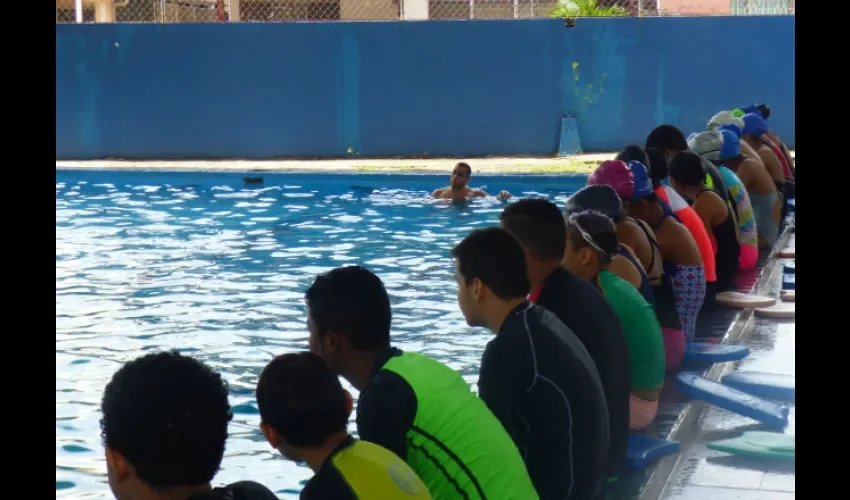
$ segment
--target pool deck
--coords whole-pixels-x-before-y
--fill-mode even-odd
[[[681,453],[661,460],[641,478],[634,479],[641,482],[638,494],[629,497],[645,500],[733,500],[785,500],[795,498],[795,463],[782,463],[738,457],[707,449],[706,443],[736,436],[745,431],[770,430],[752,420],[698,401],[689,401],[676,390],[674,380],[668,379],[657,423],[657,436],[681,441]],[[748,344],[752,354],[741,362],[716,364],[706,371],[685,367],[693,371],[702,371],[706,377],[715,380],[741,368],[772,373],[795,375],[795,320],[756,318],[750,310],[739,311],[731,323],[722,319],[732,313],[722,309],[708,316],[703,324],[698,326],[698,337],[713,338],[711,330],[729,326],[723,342]],[[772,255],[767,259],[752,288],[758,294],[779,296],[785,260]],[[786,229],[774,250],[794,246],[794,232]],[[795,434],[795,409],[792,401],[789,424],[784,433]]]
[[[773,430],[752,420],[718,408],[700,404],[704,407],[700,419],[692,423],[690,427],[681,429],[682,450],[658,497],[665,500],[790,500],[795,498],[795,463],[745,458],[707,449],[706,443],[738,436],[743,432],[757,430],[768,431]],[[745,328],[739,339],[751,348],[751,356],[739,362],[726,364],[722,371],[723,375],[741,369],[795,376],[795,320],[759,318],[752,317],[746,320]],[[791,259],[776,258],[760,281],[757,289],[759,293],[778,297],[781,287],[784,263]],[[790,402],[789,424],[784,433],[795,435],[795,404]],[[790,233],[787,243],[778,247],[795,247],[794,233]]]
[[[56,169],[129,170],[143,171],[148,170],[227,172],[349,172],[382,173],[449,173],[458,161],[468,161],[476,174],[589,174],[601,162],[613,158],[617,152],[602,152],[576,155],[562,158],[540,157],[441,158],[374,159],[354,157],[342,159],[291,159],[260,161],[252,160],[124,160],[116,159],[80,161],[56,160]]]

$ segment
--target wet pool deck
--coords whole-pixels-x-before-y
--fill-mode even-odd
[[[746,431],[769,431],[773,430],[752,420],[709,405],[703,405],[702,417],[679,430],[683,446],[672,472],[664,483],[660,498],[667,500],[787,500],[795,498],[795,463],[762,460],[735,456],[722,452],[710,450],[705,445],[710,442],[735,437]],[[749,317],[739,341],[751,347],[751,356],[739,362],[725,364],[723,374],[742,369],[795,376],[795,320]],[[770,273],[759,280],[758,289],[759,293],[778,297],[781,286],[783,266],[789,259],[778,258],[767,269]],[[795,435],[795,409],[793,403],[787,403],[791,409],[786,434]],[[790,233],[786,246],[795,246],[794,234]]]

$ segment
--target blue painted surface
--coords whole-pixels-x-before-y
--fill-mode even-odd
[[[713,112],[753,102],[767,102],[772,108],[772,128],[793,147],[794,135],[795,16],[743,17],[579,19],[573,29],[556,20],[315,23],[133,24],[56,24],[56,106],[57,158],[135,157],[150,158],[348,156],[396,156],[548,155],[557,153],[561,119],[567,112],[576,115],[582,147],[588,151],[620,149],[625,143],[641,143],[652,127],[663,122],[677,124],[686,134],[703,128]]]

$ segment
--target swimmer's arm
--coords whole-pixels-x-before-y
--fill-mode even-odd
[[[759,155],[763,162],[769,174],[774,181],[784,182],[785,177],[783,168],[773,152],[768,150],[760,150]]]
[[[611,261],[608,267],[609,271],[633,285],[636,289],[640,289],[642,279],[639,270],[629,261],[624,257],[619,255]]]
[[[509,338],[500,338],[490,342],[485,349],[482,359],[478,384],[479,388],[479,396],[502,424],[516,444],[520,431],[517,427],[515,415],[521,403],[520,398],[530,384],[527,377],[523,377],[521,367],[528,363],[533,363],[528,347],[512,346]]]
[[[412,388],[403,378],[393,372],[381,372],[369,387],[362,391],[358,403],[356,423],[360,439],[377,444],[393,452],[403,460],[407,460],[407,442],[406,435],[412,426],[417,409],[417,400]]]
[[[431,193],[431,197],[434,198],[441,198],[445,190],[445,188],[438,188]]]

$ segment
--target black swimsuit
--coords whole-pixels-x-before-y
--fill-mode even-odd
[[[739,271],[739,264],[740,244],[737,237],[737,225],[727,204],[727,216],[722,223],[711,228],[717,243],[717,251],[715,256],[717,279],[717,293],[734,289],[735,283],[735,278]],[[704,188],[696,195],[695,200],[703,193],[707,191],[717,192],[708,188]]]
[[[660,281],[656,283],[651,282],[655,301],[654,305],[656,314],[660,324],[664,328],[678,330],[682,329],[680,317],[675,306],[675,297],[672,282],[665,266],[662,266],[662,273],[660,277]],[[659,245],[653,236],[641,221],[636,221],[638,226],[642,230],[649,241],[652,248],[652,259],[650,265],[650,271],[655,264],[655,251],[661,252]]]

